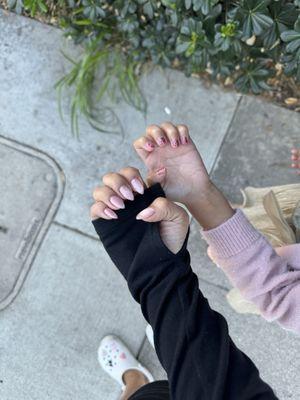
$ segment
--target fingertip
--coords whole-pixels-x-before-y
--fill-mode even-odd
[[[118,217],[116,213],[112,210],[108,208],[105,208],[104,211],[105,215],[111,218],[112,219],[118,219]]]
[[[137,220],[144,220],[149,218],[153,216],[155,212],[154,208],[149,207],[145,209],[138,213],[136,217]]]
[[[181,140],[181,144],[184,145],[188,144],[189,142],[188,137],[184,136],[179,140]]]
[[[185,145],[189,143],[189,131],[187,126],[181,124],[177,126],[178,131],[180,135],[180,138],[181,144]]]
[[[180,143],[179,139],[175,138],[177,139],[174,138],[170,140],[171,147],[174,148],[178,148],[180,144]]]
[[[146,151],[151,152],[155,149],[155,144],[152,142],[148,140],[144,145],[143,147]]]
[[[167,144],[167,139],[163,136],[161,136],[157,138],[156,141],[158,145],[158,146],[163,147]]]
[[[139,178],[135,178],[131,180],[131,184],[134,190],[138,193],[142,195],[143,193],[144,195],[144,186],[140,180]]]
[[[164,167],[162,167],[158,169],[155,171],[156,176],[157,175],[158,176],[162,176],[166,174],[166,168]]]

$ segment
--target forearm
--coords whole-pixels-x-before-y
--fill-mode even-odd
[[[251,361],[235,347],[229,336],[226,322],[222,316],[212,310],[199,290],[197,277],[191,271],[186,243],[178,254],[174,255],[165,246],[160,237],[158,225],[136,221],[134,215],[141,211],[138,207],[133,214],[128,216],[123,215],[123,222],[114,221],[104,222],[100,220],[94,222],[95,227],[112,259],[127,280],[129,288],[134,298],[141,304],[142,312],[153,328],[157,353],[161,362],[168,374],[173,400],[185,398],[192,400],[201,398],[205,400],[244,399],[275,399],[273,392],[260,378],[257,370]],[[148,199],[146,203],[151,203],[152,199]],[[161,195],[157,189],[156,195]]]
[[[186,205],[193,216],[198,222],[202,228],[206,230],[215,228],[220,225],[233,216],[234,212],[230,204],[226,198],[218,188],[209,180],[207,183],[198,194],[193,195],[187,202]]]
[[[209,245],[212,258],[224,271],[233,285],[239,288],[244,297],[256,304],[265,318],[271,321],[276,320],[284,327],[300,333],[300,304],[298,300],[300,295],[300,270],[294,270],[292,265],[278,255],[266,240],[248,221],[240,209],[233,217],[214,229],[201,232],[203,236]],[[297,255],[300,259],[300,246]]]

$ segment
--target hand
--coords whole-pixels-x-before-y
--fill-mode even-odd
[[[189,225],[189,217],[187,213],[183,208],[169,200],[167,198],[159,197],[147,208],[139,213],[136,218],[143,220],[146,222],[160,222],[159,228],[161,239],[171,252],[175,254],[181,249],[187,234]]]
[[[93,195],[95,202],[91,208],[90,213],[92,220],[102,218],[108,220],[113,219],[117,219],[118,217],[115,211],[126,207],[124,200],[129,200],[133,201],[135,193],[143,194],[145,185],[138,170],[128,166],[117,173],[111,173],[104,175],[103,180],[104,185],[95,189]],[[165,198],[157,198],[149,207],[141,211],[136,217],[138,220],[142,220],[146,222],[159,222],[160,234],[164,243],[173,253],[177,253],[181,248],[184,242],[188,229],[189,223],[189,219],[188,215],[184,209]]]
[[[210,179],[201,157],[196,147],[190,137],[188,129],[185,125],[174,125],[167,121],[160,126],[154,125],[150,125],[146,131],[146,135],[141,137],[134,142],[134,147],[138,154],[144,162],[148,169],[148,178],[151,183],[159,182],[162,186],[168,198],[174,201],[178,201],[188,206],[200,198],[210,185]]]

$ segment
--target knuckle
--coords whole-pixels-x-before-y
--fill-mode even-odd
[[[189,130],[187,126],[183,124],[179,124],[178,126],[178,130],[183,134],[188,134],[189,132]]]
[[[144,140],[144,136],[142,136],[133,141],[133,145],[134,147],[138,147]]]
[[[90,216],[91,218],[96,217],[94,216],[98,214],[97,213],[98,207],[96,203],[94,203],[90,208]]]
[[[125,175],[129,174],[128,175],[134,174],[135,175],[139,173],[138,169],[134,167],[130,166],[129,166],[122,168],[120,171],[121,174],[127,174]]]
[[[177,129],[173,124],[169,122],[166,122],[162,124],[162,127],[166,130],[168,134],[174,136],[178,135],[178,133]]]
[[[102,181],[105,183],[111,180],[115,177],[116,174],[113,172],[110,172],[106,173],[104,176],[103,174]]]
[[[158,197],[154,202],[157,207],[160,208],[165,208],[167,206],[168,200],[166,198],[162,197]]]
[[[146,133],[149,134],[151,134],[156,132],[160,130],[159,126],[158,126],[154,124],[151,124],[153,125],[149,125],[146,129]]]
[[[95,199],[99,197],[100,191],[100,187],[96,187],[93,191],[92,195],[93,193],[93,198]]]
[[[163,126],[173,126],[172,122],[170,121],[165,121],[160,125]]]

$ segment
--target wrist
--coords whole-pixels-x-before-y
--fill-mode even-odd
[[[211,197],[212,197],[214,192],[215,192],[216,188],[212,181],[209,178],[208,180],[198,185],[197,190],[193,191],[189,196],[189,197],[185,202],[186,207],[188,208],[190,212],[194,209],[199,207],[200,206],[205,207],[209,206]]]
[[[219,189],[214,185],[212,181],[210,181],[203,187],[201,187],[201,193],[198,193],[198,195],[192,197],[186,205],[192,215],[205,230],[213,229],[217,227],[222,224],[229,219],[234,215],[234,211],[228,201]]]

